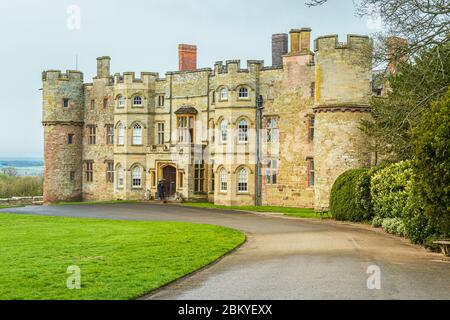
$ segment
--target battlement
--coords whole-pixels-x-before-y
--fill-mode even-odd
[[[368,36],[348,34],[347,37],[347,42],[339,42],[339,38],[338,35],[329,35],[316,38],[314,42],[314,52],[325,51],[337,50],[348,49],[362,49],[367,48],[368,45],[371,45],[371,41]]]
[[[235,72],[245,73],[246,72],[254,72],[258,70],[264,69],[264,61],[262,60],[247,60],[247,68],[242,70],[241,65],[241,60],[228,60],[226,61],[225,62],[225,66],[223,61],[217,61],[214,66],[214,73],[217,74],[223,74]]]
[[[47,70],[42,73],[42,81],[74,81],[79,82],[79,81],[83,82],[83,73],[79,71],[71,70],[67,70],[65,74],[60,70]]]
[[[118,73],[114,74],[114,82],[115,84],[124,83],[148,83],[157,81],[159,78],[159,73],[153,72],[141,72],[140,77],[141,78],[136,78],[135,73],[136,72],[125,72],[122,74]]]

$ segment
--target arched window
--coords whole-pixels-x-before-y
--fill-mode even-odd
[[[221,131],[221,141],[222,143],[226,143],[228,139],[228,122],[225,120],[224,119],[221,123],[220,129]]]
[[[124,145],[124,128],[123,124],[119,124],[118,129],[118,137],[117,144],[120,145]]]
[[[132,144],[135,145],[142,145],[142,126],[139,124],[135,124],[133,128],[133,135]]]
[[[132,171],[132,187],[141,187],[142,185],[142,172],[140,167],[135,167]]]
[[[249,98],[249,92],[247,88],[245,87],[241,87],[240,86],[238,95],[239,99],[245,99]]]
[[[238,192],[248,192],[248,171],[244,168],[243,168],[239,170],[238,175]]]
[[[136,106],[142,106],[142,98],[139,96],[135,96],[133,99],[133,105]]]
[[[118,107],[121,108],[125,107],[125,97],[121,95],[118,98]]]
[[[221,101],[225,101],[228,100],[228,89],[226,88],[222,88],[220,91],[220,99]]]
[[[244,143],[248,142],[248,123],[245,119],[241,119],[238,126],[238,142]]]
[[[117,170],[117,186],[120,188],[124,186],[124,174],[123,169],[120,165]]]
[[[222,168],[220,172],[220,191],[223,192],[227,192],[228,181],[228,174],[225,168]]]

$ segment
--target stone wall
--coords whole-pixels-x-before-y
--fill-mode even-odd
[[[0,199],[0,207],[1,205],[8,206],[15,206],[36,205],[42,205],[44,202],[44,197],[40,196],[35,196],[37,197],[15,197],[3,199]]]

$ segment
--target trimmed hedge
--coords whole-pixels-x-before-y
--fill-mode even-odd
[[[330,199],[330,211],[332,215],[336,220],[347,221],[352,221],[356,222],[367,221],[372,218],[370,212],[363,209],[358,204],[355,197],[357,182],[366,175],[367,175],[368,169],[353,169],[342,174],[336,181],[332,189]]]
[[[423,202],[423,209],[432,228],[443,238],[450,237],[450,126],[450,88],[444,96],[433,104],[429,111],[424,114],[420,126],[413,134],[415,150],[413,166],[417,191]]]
[[[380,171],[373,176],[371,182],[371,195],[373,203],[374,215],[383,218],[402,218],[404,208],[406,207],[412,186],[412,167],[410,161],[403,161],[389,166]]]

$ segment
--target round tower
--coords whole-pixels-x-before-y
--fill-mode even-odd
[[[43,71],[43,115],[44,137],[44,203],[52,203],[64,201],[76,201],[82,199],[82,139],[84,111],[84,94],[83,73],[76,71],[68,71],[64,74],[59,71]]]
[[[337,34],[318,38],[315,42],[316,63],[315,96],[314,112],[315,116],[314,157],[311,170],[315,173],[315,207],[317,211],[329,208],[330,191],[338,176],[350,169],[370,166],[371,156],[365,134],[360,130],[361,120],[370,116],[369,102],[371,91],[372,66],[371,61],[371,40],[365,36],[348,35],[347,43],[339,43]]]

